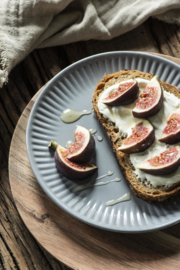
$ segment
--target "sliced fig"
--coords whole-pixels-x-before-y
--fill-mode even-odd
[[[174,144],[180,142],[180,109],[178,109],[173,112],[172,113],[169,117],[167,121],[167,124],[163,131],[163,133],[159,141],[169,144]]]
[[[161,109],[163,102],[163,92],[162,88],[160,84],[157,76],[154,76],[150,82],[147,85],[141,94],[137,102],[135,107],[132,112],[135,118],[146,118],[154,115],[159,112],[160,108]]]
[[[103,103],[109,106],[115,106],[126,105],[131,103],[135,101],[138,97],[139,92],[139,88],[138,84],[136,80],[131,79],[131,80],[121,82],[119,85],[117,90],[111,92],[107,97],[102,100],[102,104]]]
[[[55,150],[55,160],[57,168],[63,175],[72,180],[82,180],[88,177],[94,173],[97,169],[97,167],[90,163],[77,163],[73,162],[68,159],[67,158],[67,149],[64,148],[53,141],[52,140],[48,146]]]
[[[128,154],[134,153],[141,152],[145,150],[154,142],[155,136],[154,129],[152,125],[146,120],[141,120],[143,121],[139,122],[136,126],[132,128],[132,134],[123,141],[123,143],[120,148],[117,149]]]
[[[78,162],[82,163],[87,162],[91,159],[95,152],[95,141],[92,135],[89,130],[79,125],[75,131],[74,135],[76,142],[74,143],[68,148],[67,153],[67,159],[74,162]]]
[[[180,163],[180,146],[175,146],[177,147],[172,147],[167,149],[167,150],[152,158],[147,160],[140,164],[137,168],[149,174],[154,175],[164,175],[169,174],[176,170],[179,167]]]

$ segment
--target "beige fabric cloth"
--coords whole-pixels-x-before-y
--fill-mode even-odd
[[[109,39],[124,33],[136,27],[143,22],[150,16],[155,16],[162,20],[173,23],[180,23],[180,0],[101,0],[12,0],[2,0],[0,4],[0,87],[8,80],[8,75],[12,68],[24,58],[35,48],[40,48],[65,44],[81,40],[96,39],[104,40]]]

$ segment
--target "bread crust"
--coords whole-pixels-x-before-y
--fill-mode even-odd
[[[164,201],[170,198],[172,198],[180,194],[180,182],[176,184],[166,187],[152,187],[144,185],[135,175],[133,166],[130,161],[129,155],[122,152],[118,149],[122,143],[123,138],[122,135],[112,122],[105,118],[103,116],[99,111],[97,104],[98,104],[98,100],[101,94],[104,90],[110,86],[119,82],[128,80],[129,79],[133,79],[140,78],[148,80],[152,79],[153,75],[149,73],[142,72],[135,70],[122,70],[120,71],[109,75],[105,75],[103,78],[98,84],[93,95],[92,104],[93,102],[93,108],[99,121],[105,129],[110,140],[117,159],[127,182],[132,190],[135,194],[137,196],[141,198],[150,202],[157,201]],[[165,90],[173,94],[180,99],[180,91],[175,87],[165,82],[160,81],[160,83]]]

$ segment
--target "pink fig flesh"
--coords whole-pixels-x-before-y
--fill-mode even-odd
[[[137,168],[149,174],[156,175],[164,175],[169,174],[176,170],[179,167],[180,163],[180,146],[175,146],[177,147],[172,147],[167,149],[167,150],[152,158],[147,160],[140,164]]]
[[[63,175],[72,180],[83,180],[92,175],[97,169],[97,167],[90,163],[77,163],[73,162],[68,159],[67,158],[67,150],[59,145],[57,145],[55,153],[55,160],[57,168]]]
[[[180,109],[179,109],[175,111],[168,117],[167,124],[163,131],[163,133],[159,141],[169,144],[174,144],[180,142]]]
[[[146,149],[150,147],[150,146],[154,141],[155,137],[154,130],[153,126],[146,120],[142,120],[142,121],[132,128],[132,134],[124,140],[122,145],[121,146],[118,150],[128,154],[141,152],[146,150]]]
[[[74,135],[76,142],[74,143],[68,148],[67,153],[67,159],[74,162],[84,163],[89,161],[91,159],[95,152],[95,141],[92,135],[89,131],[89,130],[83,127],[80,126],[79,125],[75,131]]]
[[[135,107],[132,112],[135,118],[147,118],[154,115],[158,113],[162,106],[163,102],[163,91],[159,82],[157,78],[157,76],[155,76],[147,85],[141,94],[137,102]]]
[[[102,100],[103,103],[109,106],[115,106],[126,105],[131,103],[135,101],[138,97],[139,91],[139,87],[137,81],[133,80],[127,80],[129,81],[124,81],[119,84],[118,89],[110,93],[109,96],[108,96]]]

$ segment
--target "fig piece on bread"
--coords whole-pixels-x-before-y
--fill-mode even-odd
[[[160,137],[159,141],[169,144],[174,144],[180,142],[180,109],[176,109],[178,110],[173,111],[169,117],[167,121],[167,124],[163,131],[161,138]]]
[[[139,92],[139,88],[138,84],[136,80],[130,79],[131,80],[121,82],[119,83],[118,88],[111,92],[110,93],[107,97],[104,98],[101,102],[109,106],[115,106],[126,105],[131,103],[135,101],[138,97]]]
[[[169,148],[163,152],[156,156],[144,161],[143,163],[139,164],[139,166],[137,168],[149,174],[156,175],[166,175],[171,173],[177,169],[179,167],[180,163],[180,146],[175,146],[177,147],[173,147]]]
[[[128,154],[141,152],[146,150],[146,149],[150,147],[150,146],[154,141],[155,137],[154,130],[153,126],[146,120],[143,120],[140,122],[132,128],[132,134],[124,140],[122,144],[118,149],[119,150],[123,152]]]
[[[132,112],[135,118],[147,118],[156,114],[157,113],[158,113],[162,106],[163,100],[163,92],[162,88],[160,84],[157,76],[154,76],[150,82],[147,85],[140,95],[135,107]]]

